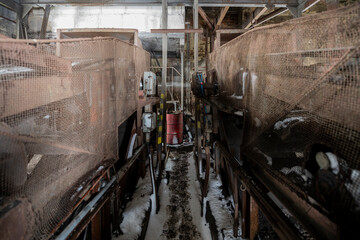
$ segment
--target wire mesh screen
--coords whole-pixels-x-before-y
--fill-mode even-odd
[[[12,40],[3,40],[0,44],[0,167],[1,206],[6,206],[16,199],[20,199],[22,203],[20,207],[26,220],[24,224],[28,238],[42,239],[49,237],[52,230],[71,209],[78,200],[87,180],[99,172],[104,161],[118,158],[117,127],[136,110],[138,101],[138,91],[142,73],[149,68],[149,54],[142,49],[112,38],[100,38],[96,39],[63,41],[44,41],[33,44]]]
[[[352,218],[350,225],[359,224],[360,211],[360,76],[360,5],[357,3],[352,6],[288,21],[284,23],[255,29],[229,42],[209,55],[209,70],[216,72],[216,78],[219,83],[219,94],[237,107],[247,109],[245,117],[245,135],[242,151],[252,159],[258,161],[266,168],[270,169],[279,180],[286,178],[289,186],[295,183],[304,193],[300,194],[308,201],[314,203],[313,199],[328,209],[330,215],[335,214],[338,221]]]

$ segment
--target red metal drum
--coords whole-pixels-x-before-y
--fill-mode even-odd
[[[182,112],[180,113],[170,114],[166,114],[167,126],[167,130],[166,143],[169,144],[181,144],[183,141],[183,114]]]

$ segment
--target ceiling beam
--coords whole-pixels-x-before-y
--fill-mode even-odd
[[[226,14],[230,7],[228,6],[226,6],[222,8],[218,19],[215,27],[217,29],[219,28]]]
[[[0,5],[1,5],[7,8],[16,12],[22,11],[21,10],[21,6],[18,2],[17,0],[0,0]]]
[[[21,4],[65,4],[88,5],[100,4],[103,5],[109,5],[148,6],[161,6],[162,2],[161,0],[19,0]],[[224,0],[199,0],[198,5],[204,7],[204,6],[211,7],[223,7],[227,6],[234,7],[264,7],[269,4],[269,0],[230,0],[232,1]],[[289,5],[294,6],[298,5],[298,0],[277,0],[272,3],[275,7],[285,7]],[[168,2],[168,6],[193,6],[193,0],[182,0],[184,1],[177,0],[173,0]],[[10,2],[13,0],[5,0]]]
[[[203,7],[198,7],[198,11],[201,16],[207,25],[208,25],[209,29],[213,29],[213,26],[210,21],[207,15],[203,9],[201,8]]]
[[[203,33],[203,29],[199,28],[201,29],[151,29],[151,33]]]
[[[245,22],[243,25],[244,30],[245,29],[249,29],[253,24],[255,24],[258,19],[266,12],[267,8],[265,7],[263,8],[257,8],[253,11],[249,17]]]
[[[259,18],[255,24],[253,24],[253,27],[257,26],[268,21],[273,18],[288,11],[288,9],[286,8],[279,8],[270,13],[266,15]]]

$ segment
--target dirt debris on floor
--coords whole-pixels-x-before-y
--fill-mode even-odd
[[[169,185],[170,195],[170,199],[169,203],[166,207],[168,218],[164,225],[162,237],[166,237],[163,239],[201,239],[201,236],[196,227],[192,221],[193,220],[189,204],[190,194],[188,191],[189,185],[189,181],[188,172],[189,164],[188,160],[189,154],[183,153],[177,155],[175,162],[175,166],[173,166],[172,172],[170,175],[170,181]]]

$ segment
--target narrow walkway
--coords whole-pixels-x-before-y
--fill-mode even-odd
[[[196,176],[196,169],[192,149],[188,148],[172,148],[165,169],[159,190],[160,210],[156,215],[156,208],[154,199],[154,195],[151,195],[152,189],[150,175],[148,170],[145,178],[139,180],[136,191],[124,210],[122,222],[120,226],[121,230],[121,235],[114,239],[120,240],[123,239],[144,239],[140,235],[144,227],[145,215],[150,206],[150,198],[152,201],[150,217],[145,237],[146,240],[150,240],[187,239],[191,240],[210,239],[224,239],[229,240],[242,239],[233,237],[233,203],[231,197],[225,198],[222,193],[222,185],[218,175],[216,178],[212,168],[211,171],[208,195],[203,206],[204,217],[201,217],[201,193],[199,183]],[[209,223],[205,220],[206,215],[207,205],[211,210],[211,214],[213,217],[216,228],[217,235],[212,238]],[[239,236],[241,235],[241,231],[239,227]]]
[[[193,153],[178,149],[172,149],[171,156],[168,160],[166,167],[167,178],[163,179],[159,191],[161,208],[158,214],[155,213],[154,208],[151,214],[150,220],[145,239],[149,240],[158,239],[192,239],[196,240],[201,239],[211,239],[210,231],[205,219],[200,216],[201,209],[200,200],[201,200],[200,187],[198,181],[196,181],[196,172],[194,164]]]

